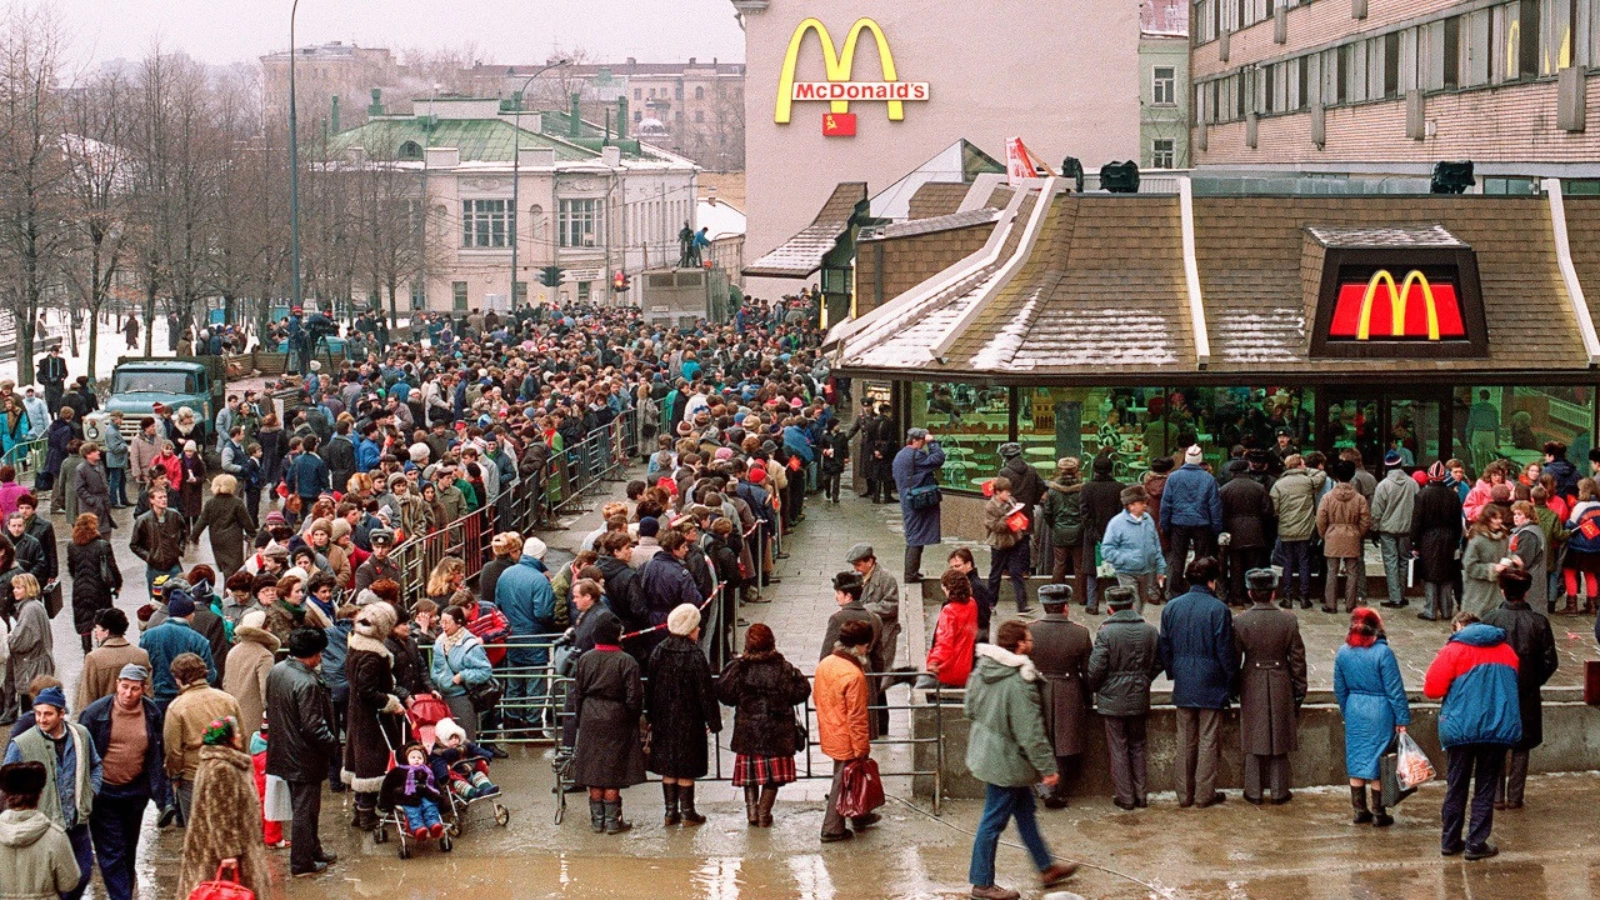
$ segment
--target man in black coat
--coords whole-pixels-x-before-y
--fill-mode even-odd
[[[328,639],[321,629],[305,628],[292,631],[288,645],[289,659],[274,665],[268,676],[266,691],[267,718],[271,725],[266,771],[287,781],[293,807],[290,870],[293,875],[315,874],[326,869],[337,857],[323,851],[318,835],[322,781],[327,778],[330,763],[340,748],[332,727],[334,718],[329,691],[318,670]]]
[[[637,570],[630,566],[635,541],[625,530],[605,535],[596,547],[601,553],[596,563],[604,578],[604,600],[611,611],[622,622],[625,632],[645,628],[648,624],[648,613],[640,593]]]
[[[870,625],[873,637],[867,649],[873,672],[883,672],[881,643],[882,623],[878,616],[866,609],[860,600],[865,586],[862,577],[855,571],[837,573],[832,581],[838,609],[828,620],[819,660],[825,659],[834,652],[842,626],[849,621],[863,621]]]
[[[357,470],[354,446],[349,437],[351,421],[342,421],[336,427],[337,433],[328,441],[321,454],[328,467],[333,490],[342,493],[346,491],[349,479]]]
[[[1531,608],[1525,599],[1532,582],[1531,576],[1522,568],[1507,568],[1498,578],[1505,601],[1499,608],[1487,612],[1482,618],[1483,623],[1504,629],[1507,643],[1516,651],[1518,658],[1517,680],[1523,739],[1512,747],[1510,762],[1496,787],[1495,806],[1502,809],[1520,809],[1523,805],[1525,783],[1531,750],[1542,743],[1542,703],[1541,688],[1556,671],[1559,663],[1552,629],[1545,615]]]
[[[1098,547],[1111,520],[1122,511],[1121,492],[1125,486],[1113,479],[1114,462],[1109,455],[1096,456],[1092,466],[1093,475],[1079,493],[1082,523],[1084,528],[1085,568],[1089,573],[1084,598],[1089,614],[1098,614],[1100,587],[1095,571],[1094,548]]]
[[[44,388],[46,406],[53,414],[61,408],[67,371],[65,362],[61,355],[61,347],[57,345],[51,349],[48,355],[39,361],[37,368],[37,381]]]
[[[1272,499],[1268,490],[1261,480],[1245,475],[1228,480],[1219,491],[1223,511],[1224,531],[1229,537],[1225,550],[1225,559],[1228,569],[1228,592],[1224,599],[1231,605],[1242,606],[1247,602],[1245,580],[1245,572],[1268,565],[1274,514]],[[1261,474],[1265,475],[1265,459],[1260,462]]]

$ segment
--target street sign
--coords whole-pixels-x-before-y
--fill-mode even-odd
[[[604,280],[605,276],[603,269],[599,268],[568,268],[563,270],[562,283],[571,284],[583,282],[591,282]]]

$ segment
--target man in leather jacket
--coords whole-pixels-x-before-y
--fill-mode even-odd
[[[322,850],[318,834],[322,781],[327,778],[330,762],[339,751],[339,742],[332,727],[334,719],[329,689],[317,670],[329,639],[321,629],[303,628],[290,633],[288,645],[289,658],[274,665],[268,676],[266,691],[267,720],[271,723],[271,736],[268,742],[266,772],[287,781],[293,807],[290,870],[292,875],[311,875],[326,869],[337,857]]]

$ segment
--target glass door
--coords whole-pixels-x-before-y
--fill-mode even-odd
[[[1434,462],[1447,459],[1452,451],[1451,436],[1446,425],[1451,406],[1448,389],[1421,386],[1404,390],[1348,389],[1332,388],[1326,391],[1327,400],[1321,409],[1317,448],[1333,459],[1346,449],[1354,448],[1360,451],[1363,465],[1376,476],[1382,477],[1384,457],[1391,451],[1399,452],[1407,469],[1425,468]]]
[[[1436,461],[1443,461],[1448,453],[1447,430],[1441,427],[1447,404],[1438,398],[1428,398],[1391,396],[1388,400],[1388,449],[1399,451],[1407,469],[1425,469]]]
[[[1361,452],[1363,466],[1375,473],[1381,471],[1385,447],[1384,415],[1387,410],[1382,395],[1375,391],[1344,390],[1332,389],[1327,392],[1326,406],[1320,417],[1321,425],[1317,447],[1331,459],[1336,459],[1345,450],[1353,448]]]

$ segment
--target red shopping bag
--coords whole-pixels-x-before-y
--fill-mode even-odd
[[[1007,527],[1014,533],[1021,533],[1027,531],[1030,525],[1029,519],[1023,510],[1019,509],[1007,515],[1006,522]]]
[[[841,788],[836,805],[837,810],[844,818],[855,818],[864,816],[885,804],[885,796],[877,763],[868,757],[847,763],[842,778]]]
[[[238,879],[238,859],[229,858],[221,861],[217,874],[215,879],[200,883],[190,894],[188,900],[255,900],[256,895],[251,889],[241,884]]]

